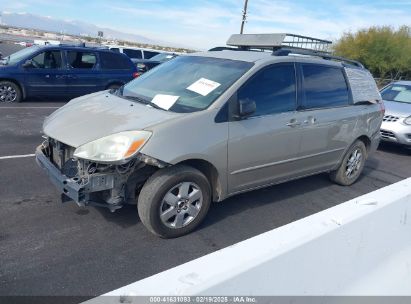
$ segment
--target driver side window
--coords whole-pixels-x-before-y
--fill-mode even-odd
[[[46,51],[39,54],[32,58],[32,64],[34,68],[47,69],[58,69],[62,67],[62,59],[61,52],[59,51]]]
[[[277,64],[264,68],[251,78],[238,92],[238,100],[245,100],[247,99],[255,101],[256,105],[256,111],[252,116],[260,116],[293,111],[296,109],[296,84],[294,64],[290,63],[283,64]]]

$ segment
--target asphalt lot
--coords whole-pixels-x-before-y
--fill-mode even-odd
[[[191,234],[177,239],[167,240],[159,239],[148,232],[139,221],[136,208],[131,205],[111,214],[107,209],[92,208],[80,208],[73,203],[61,204],[57,193],[43,172],[37,166],[33,157],[0,160],[0,295],[44,295],[96,296],[157,273],[272,229],[289,223],[405,178],[411,176],[411,150],[389,145],[382,145],[375,155],[370,158],[362,178],[352,187],[341,187],[330,182],[326,175],[314,176],[237,196],[213,205],[208,216],[199,229]],[[41,127],[43,119],[65,102],[32,102],[18,104],[0,104],[0,157],[14,155],[33,154],[36,146],[41,143]]]
[[[22,49],[23,49],[23,47],[19,45],[13,43],[7,42],[4,42],[0,43],[0,53],[5,57]],[[3,39],[5,39],[4,35],[1,35],[0,33],[0,41]]]

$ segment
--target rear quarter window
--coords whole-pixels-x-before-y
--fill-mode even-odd
[[[303,88],[303,98],[302,105],[304,109],[323,108],[344,106],[349,104],[349,91],[342,68],[310,64],[302,64]]]
[[[142,54],[141,50],[128,49],[124,48],[126,49],[123,49],[123,53],[127,55],[128,57],[138,59],[142,59]]]
[[[101,52],[100,55],[100,63],[101,69],[106,70],[128,70],[131,68],[131,64],[129,59],[123,55],[115,53],[107,52]]]
[[[156,55],[160,54],[158,53],[160,52],[148,51],[144,51],[144,59],[150,59]]]
[[[378,88],[374,79],[369,71],[365,69],[357,68],[346,67],[345,69],[350,86],[351,91],[354,104],[359,103],[366,102],[381,101],[381,96],[379,92]]]

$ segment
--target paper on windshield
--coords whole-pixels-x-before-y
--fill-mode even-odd
[[[178,100],[179,96],[167,95],[161,94],[156,94],[152,100],[152,104],[153,103],[162,108],[166,110],[169,110],[175,103]]]
[[[186,89],[189,90],[199,94],[203,96],[206,96],[222,84],[219,83],[205,78],[201,78],[195,82]]]

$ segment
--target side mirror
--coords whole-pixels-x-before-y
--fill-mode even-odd
[[[23,63],[22,67],[25,68],[30,68],[34,67],[32,60],[27,60]]]
[[[247,98],[248,99],[243,99],[238,101],[238,117],[236,118],[242,119],[253,114],[256,110],[256,105],[255,101]]]

